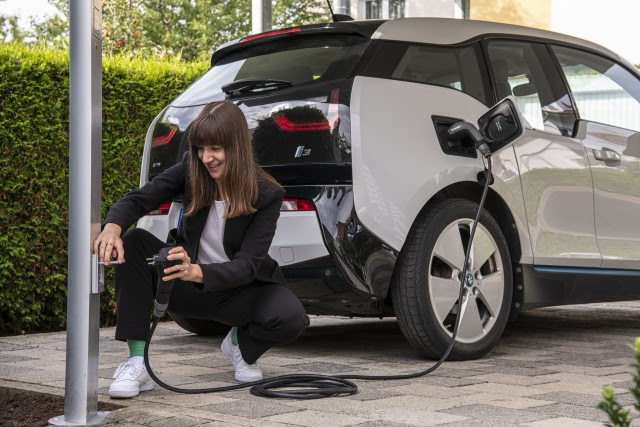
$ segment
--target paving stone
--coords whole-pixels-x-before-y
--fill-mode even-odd
[[[568,426],[577,427],[601,427],[602,423],[595,422],[582,420],[573,418],[563,417],[559,417],[557,418],[553,418],[542,421],[531,422],[523,424],[524,426],[533,427],[564,427]]]
[[[42,384],[65,379],[65,371],[54,371],[31,368],[23,367],[18,367],[7,365],[0,365],[0,378],[9,379],[13,381],[38,384]]]
[[[536,394],[535,399],[546,400],[562,403],[574,406],[584,406],[594,408],[602,400],[602,396],[600,395],[578,393],[564,392],[553,392],[537,395]],[[620,404],[625,405],[633,403],[634,399],[630,393],[617,393],[616,398]]]
[[[384,392],[390,392],[395,393],[398,395],[407,395],[420,396],[443,399],[455,398],[474,393],[476,392],[472,390],[467,390],[463,387],[450,387],[433,385],[416,382],[412,382],[406,385],[400,385],[393,387],[386,388]]]
[[[297,400],[285,401],[286,405],[291,406],[305,410],[311,410],[319,412],[330,412],[335,414],[358,415],[370,419],[369,414],[374,410],[381,409],[380,400],[359,400],[354,398],[354,396],[344,396],[340,397],[308,400]]]
[[[461,404],[462,398],[457,399],[449,398],[451,399],[432,398],[421,396],[402,395],[400,396],[388,397],[367,402],[371,410],[394,409],[401,409],[408,411],[439,411],[443,409],[448,409]]]
[[[149,401],[169,405],[174,405],[188,408],[192,407],[197,408],[204,406],[225,403],[231,403],[236,402],[239,400],[221,396],[220,393],[214,394],[192,394],[166,393],[157,386],[156,389],[148,393],[147,392],[143,393],[136,399]]]
[[[233,402],[204,406],[199,408],[200,410],[233,415],[249,418],[261,418],[268,417],[273,415],[288,414],[293,412],[302,411],[303,409],[279,403],[272,403],[271,401],[264,399],[257,399],[250,405],[248,405],[244,402]]]
[[[535,388],[544,392],[550,392],[561,391],[591,394],[599,394],[604,386],[620,380],[628,376],[624,374],[618,374],[599,377],[567,373],[555,373],[557,374],[544,375],[539,378],[543,379],[556,380],[554,381],[536,385]],[[623,391],[614,387],[615,392]]]
[[[151,413],[144,411],[137,411],[131,408],[126,408],[125,410],[117,411],[119,412],[110,413],[107,418],[109,423],[115,423],[116,425],[120,425],[123,423],[128,423],[140,425],[149,425],[149,423],[165,418],[165,416]]]
[[[491,373],[515,375],[533,377],[544,374],[552,374],[558,372],[556,371],[550,370],[540,366],[538,367],[525,367],[521,366],[499,365],[495,365],[491,366],[488,366],[480,370],[475,373],[470,373],[469,376],[475,376],[484,373],[491,374]]]
[[[6,354],[0,354],[0,363],[4,364],[5,363],[13,362],[30,361],[40,360],[39,358],[20,355],[13,355],[9,353],[4,353]]]
[[[495,395],[486,400],[477,402],[478,403],[483,403],[489,405],[505,408],[516,409],[521,409],[534,408],[554,404],[556,403],[552,401],[538,399],[536,395],[534,398],[519,397],[515,398],[505,395]]]
[[[21,342],[16,339],[14,340],[0,339],[0,352],[4,353],[13,351],[18,350],[23,350],[26,348],[32,348],[31,346]],[[27,340],[22,339],[25,341]]]
[[[220,371],[215,369],[204,367],[189,365],[170,365],[164,364],[161,368],[162,372],[166,375],[182,375],[192,377],[198,377],[206,375],[220,373]]]
[[[492,425],[503,424],[508,424],[513,425],[519,423],[530,422],[550,418],[548,415],[538,413],[538,408],[535,408],[531,411],[503,408],[490,405],[484,405],[481,404],[477,405],[461,406],[439,411],[454,415],[460,415],[473,418],[475,420],[480,420],[491,423]]]
[[[235,426],[239,426],[243,424],[236,424],[227,422],[213,421],[214,422],[210,422],[203,424],[201,424],[201,427],[222,427]]]
[[[382,388],[367,387],[365,382],[361,384],[358,384],[358,393],[349,397],[355,400],[366,401],[389,397],[398,396],[404,394],[395,391],[390,388],[380,389]]]
[[[495,373],[489,373],[470,377],[470,379],[479,381],[480,382],[490,382],[513,385],[523,386],[527,386],[546,383],[549,382],[553,382],[556,380],[550,380],[547,378],[543,378],[535,376],[529,376],[497,372]]]
[[[448,414],[434,411],[416,410],[412,410],[408,411],[401,408],[391,408],[387,409],[374,411],[371,415],[376,418],[382,420],[387,420],[393,422],[398,422],[418,426],[430,426],[444,424],[468,419],[468,417],[464,416]]]
[[[515,425],[519,425],[516,421],[512,420],[508,421],[498,421],[494,420],[490,421],[486,421],[475,419],[460,421],[446,424],[446,427],[512,427]]]
[[[305,373],[312,373],[337,375],[342,374],[353,373],[355,367],[345,364],[336,363],[316,362],[309,363],[304,363],[298,364],[295,368],[297,371]]]
[[[606,422],[609,418],[604,412],[594,407],[576,406],[561,403],[553,405],[543,406],[534,409],[537,413],[544,414],[554,415],[562,417],[567,417],[591,421]]]
[[[462,386],[482,383],[487,381],[476,380],[471,377],[453,378],[455,377],[443,377],[435,375],[437,371],[432,374],[419,378],[421,382],[428,384],[450,387],[458,387]]]
[[[490,382],[459,387],[458,390],[463,392],[467,392],[470,394],[486,394],[490,395],[495,394],[524,397],[544,393],[533,387],[528,387]]]
[[[371,421],[357,424],[353,424],[352,427],[403,427],[412,426],[412,424],[401,423],[385,420],[383,421]]]
[[[60,355],[64,357],[66,353],[64,351],[60,351],[48,349],[41,348],[36,346],[29,346],[8,352],[1,351],[6,355],[17,356],[21,356],[34,357],[35,354],[40,358],[50,358],[55,356]]]
[[[170,361],[171,364],[193,366],[209,368],[213,368],[228,367],[230,362],[225,358],[219,357],[208,357],[204,357],[185,359],[179,359]]]
[[[584,375],[597,375],[597,376],[614,374],[628,372],[629,370],[628,365],[602,366],[592,367],[581,365],[572,365],[564,364],[562,365],[555,365],[547,366],[546,369],[558,372],[566,372]]]
[[[230,384],[236,384],[234,377],[234,372],[231,367],[226,371],[220,372],[216,372],[209,374],[199,375],[188,377],[188,382],[183,382],[183,384],[193,383],[197,382],[199,383],[212,382]]]
[[[178,426],[183,427],[190,427],[198,425],[202,425],[203,421],[204,420],[195,418],[183,416],[172,417],[164,418],[151,422],[148,425],[151,427],[174,427]]]
[[[411,384],[411,380],[404,379],[398,380],[370,380],[354,379],[353,381],[359,388],[387,389],[386,388],[402,385],[406,385]]]
[[[463,379],[469,377],[482,374],[484,372],[480,370],[475,370],[459,369],[441,366],[437,370],[427,376],[434,377],[455,378],[459,378]]]
[[[486,368],[491,369],[498,367],[502,368],[503,367],[523,368],[536,369],[534,370],[544,369],[545,366],[539,361],[525,361],[519,360],[507,359],[501,358],[503,359],[488,359],[483,361],[483,364],[487,364]]]
[[[291,416],[287,414],[271,416],[266,418],[266,420],[293,424],[295,425],[311,427],[322,427],[329,426],[336,427],[347,426],[362,423],[369,420],[364,418],[342,414],[337,414],[326,412],[321,412],[309,410],[297,412]]]

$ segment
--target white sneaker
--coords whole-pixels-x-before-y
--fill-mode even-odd
[[[251,364],[247,364],[242,357],[241,352],[238,345],[232,345],[232,334],[235,328],[232,328],[223,341],[221,345],[221,349],[223,353],[233,365],[235,369],[235,379],[240,382],[249,382],[261,380],[263,379],[263,374],[257,363]]]
[[[129,398],[138,396],[140,391],[145,391],[152,390],[155,385],[154,381],[149,376],[143,363],[137,363],[130,360],[127,362],[121,363],[116,370],[113,376],[114,381],[110,386],[108,395],[112,398]]]

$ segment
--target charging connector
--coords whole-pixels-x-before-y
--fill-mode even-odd
[[[165,247],[160,250],[160,252],[152,257],[147,259],[149,265],[154,267],[158,276],[158,282],[156,296],[154,303],[154,317],[158,319],[164,317],[169,301],[173,285],[175,280],[164,281],[163,278],[165,269],[181,263],[181,260],[168,260],[169,251],[172,247]]]

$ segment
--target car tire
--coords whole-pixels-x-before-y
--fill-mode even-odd
[[[178,325],[187,331],[198,335],[207,336],[220,336],[226,334],[230,330],[230,326],[212,320],[191,318],[185,317],[171,313],[169,313],[171,317],[175,322]]]
[[[448,359],[453,360],[468,360],[483,356],[493,347],[501,336],[508,319],[512,295],[513,276],[508,246],[499,226],[492,216],[483,208],[476,231],[469,263],[471,267],[467,275],[462,303],[458,300],[461,272],[471,226],[476,215],[479,204],[465,199],[448,199],[421,213],[414,225],[400,254],[391,287],[393,305],[400,328],[407,340],[429,358],[439,359],[450,344],[457,313],[461,306],[463,314],[454,345]]]

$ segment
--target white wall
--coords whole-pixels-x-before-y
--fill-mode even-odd
[[[435,17],[462,18],[461,0],[405,0],[405,17]],[[350,6],[351,16],[355,19],[365,19],[364,13],[365,7],[365,0],[351,0]]]
[[[640,13],[640,1],[634,0],[552,0],[551,30],[589,40],[604,46],[619,54],[634,64],[640,64],[640,27],[639,23]]]
[[[444,17],[448,18],[459,17],[455,15],[456,10],[456,0],[406,0],[405,13],[405,17]]]

